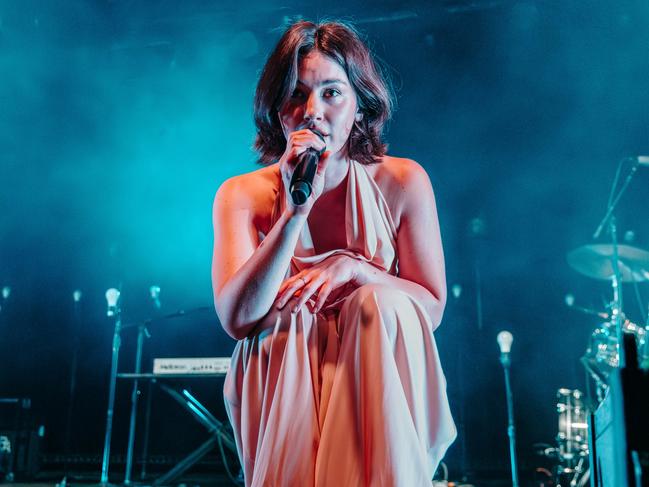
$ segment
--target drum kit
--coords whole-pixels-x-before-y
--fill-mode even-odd
[[[606,307],[606,311],[595,310],[574,305],[574,296],[566,296],[566,304],[570,307],[604,319],[591,333],[586,351],[580,360],[587,373],[587,391],[591,380],[596,386],[596,397],[585,396],[581,391],[563,388],[557,390],[558,433],[556,437],[556,447],[544,448],[542,454],[553,459],[556,463],[555,477],[557,486],[586,486],[589,481],[589,444],[588,415],[605,397],[608,387],[608,379],[611,372],[620,366],[620,336],[618,328],[624,333],[633,335],[636,341],[639,362],[644,369],[649,368],[649,316],[645,310],[644,323],[639,324],[628,319],[621,309],[619,282],[634,285],[638,302],[643,309],[638,285],[649,280],[649,251],[629,245],[617,245],[617,256],[612,244],[592,244],[578,247],[567,254],[568,264],[579,273],[592,279],[612,282],[614,299]],[[612,263],[617,259],[618,269],[617,277]]]
[[[629,333],[635,337],[640,361],[643,367],[649,366],[649,316],[644,317],[645,324],[638,324],[628,319],[622,310],[617,307],[615,302],[611,302],[606,312],[594,312],[599,316],[608,319],[595,328],[590,337],[588,346],[581,362],[597,386],[598,399],[601,400],[607,389],[607,378],[611,371],[620,366],[619,353],[619,339],[616,328],[616,316],[620,320],[623,333]],[[612,256],[613,250],[611,245],[600,244],[582,246],[570,252],[567,257],[569,265],[581,274],[594,279],[612,281],[613,277]],[[621,282],[633,285],[637,288],[638,284],[649,280],[649,251],[628,245],[618,245],[618,265]],[[640,295],[636,292],[640,306],[644,307],[640,301]]]

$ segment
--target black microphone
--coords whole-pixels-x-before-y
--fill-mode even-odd
[[[309,147],[306,151],[300,154],[299,159],[292,176],[289,187],[293,203],[298,206],[302,205],[306,202],[312,191],[313,180],[316,173],[317,167],[320,157],[325,150],[319,151]],[[318,132],[312,129],[312,132],[319,136],[324,141],[324,137]]]

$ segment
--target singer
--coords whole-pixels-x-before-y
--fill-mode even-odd
[[[214,248],[212,272],[215,306],[224,330],[238,340],[223,390],[247,486],[388,487],[427,487],[443,455],[456,436],[433,332],[441,321],[446,298],[444,261],[434,195],[427,173],[414,160],[388,156],[381,133],[393,110],[390,86],[365,43],[351,25],[335,22],[316,24],[302,20],[288,27],[261,71],[254,102],[257,137],[255,143],[263,169],[226,180],[218,190],[213,206]],[[294,170],[316,152],[310,194],[302,204],[296,204],[289,191]]]

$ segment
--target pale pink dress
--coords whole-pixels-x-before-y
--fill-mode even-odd
[[[354,290],[344,289],[324,310],[315,315],[305,308],[294,314],[287,309],[271,312],[261,323],[256,334],[237,343],[224,387],[226,407],[232,424],[247,486],[260,487],[397,487],[430,487],[433,474],[456,433],[446,394],[446,383],[440,364],[430,319],[421,304],[397,287],[366,285]],[[367,261],[392,274],[397,274],[396,229],[388,207],[377,185],[361,164],[352,161],[348,172],[346,215],[347,248],[316,255],[307,225],[302,233],[290,269],[291,274],[336,254],[344,254]],[[284,195],[279,190],[274,211],[275,220],[283,209]]]

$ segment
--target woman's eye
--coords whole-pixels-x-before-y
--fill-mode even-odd
[[[338,90],[332,89],[327,89],[324,94],[325,94],[326,97],[334,97],[340,95],[340,93]]]
[[[296,90],[292,93],[291,97],[294,98],[298,98],[302,97],[302,92],[298,90]]]

